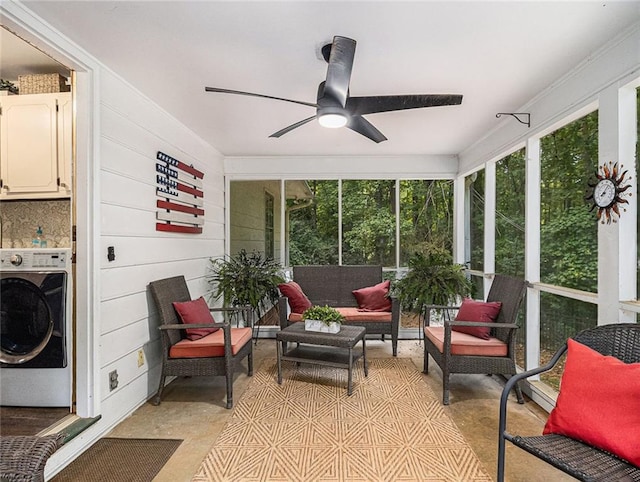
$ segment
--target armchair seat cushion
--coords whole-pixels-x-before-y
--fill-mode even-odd
[[[171,346],[169,354],[169,358],[191,358],[214,357],[220,357],[224,356],[224,330],[217,330],[217,331],[201,338],[195,340],[183,339]],[[252,340],[252,329],[248,327],[243,328],[231,328],[231,343],[233,355],[237,354],[240,349],[248,342]]]
[[[347,322],[392,322],[392,313],[390,312],[374,311],[362,310],[356,307],[338,307],[335,309],[342,314]],[[291,312],[288,319],[291,322],[303,321],[303,314]]]
[[[472,335],[460,332],[451,331],[451,355],[478,356],[490,356],[503,357],[508,355],[508,348],[507,344],[497,338],[491,337],[485,340]],[[427,326],[424,330],[425,337],[443,354],[444,349],[444,327],[438,326]]]

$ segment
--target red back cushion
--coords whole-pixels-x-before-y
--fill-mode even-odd
[[[554,433],[570,437],[607,451],[640,467],[640,363],[627,364],[612,356],[605,356],[592,349],[569,338],[568,343],[568,351],[559,394],[555,407],[552,411],[543,430],[543,434]]]
[[[391,311],[392,307],[391,299],[388,297],[390,286],[390,281],[386,280],[376,285],[359,289],[352,291],[361,310],[370,311]]]
[[[455,319],[457,321],[482,322],[494,322],[500,312],[501,306],[501,302],[487,302],[477,301],[469,298],[465,298],[461,306]],[[490,328],[486,327],[453,326],[451,330],[472,335],[485,340],[490,338]]]
[[[172,303],[179,317],[184,324],[203,324],[216,323],[204,298],[201,297],[195,300],[184,302],[174,302]],[[191,340],[196,340],[220,329],[218,327],[210,328],[186,329],[186,337]]]
[[[301,288],[299,284],[294,281],[291,281],[287,283],[279,284],[278,287],[283,296],[287,297],[292,312],[302,314],[306,310],[312,306],[312,304]]]

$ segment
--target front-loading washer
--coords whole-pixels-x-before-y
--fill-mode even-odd
[[[72,287],[72,254],[70,249],[4,249],[0,250],[0,406],[38,407],[72,407],[72,329],[71,325]]]

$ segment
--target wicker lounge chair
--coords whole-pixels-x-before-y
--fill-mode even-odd
[[[252,327],[242,328],[232,328],[229,322],[209,324],[182,324],[172,303],[192,301],[184,276],[179,276],[150,282],[149,287],[159,312],[162,348],[162,370],[158,391],[153,404],[160,404],[166,376],[226,376],[227,408],[233,408],[233,376],[243,359],[247,356],[248,364],[248,375],[253,376],[253,358]],[[220,327],[223,337],[217,332],[194,342],[185,338],[186,329]],[[209,310],[235,313],[244,310],[245,320],[250,319],[246,306],[236,308],[213,308]],[[179,343],[181,349],[190,351],[186,356],[172,356],[172,351]],[[211,357],[212,345],[220,355]]]
[[[482,323],[445,320],[443,328],[429,326],[432,309],[445,310],[446,315],[451,310],[456,310],[460,307],[455,307],[428,305],[426,311],[424,333],[424,373],[428,373],[429,354],[442,370],[443,386],[443,405],[449,405],[449,378],[451,374],[500,374],[508,378],[516,373],[515,352],[515,332],[518,327],[515,323],[526,289],[526,284],[524,280],[502,275],[495,275],[486,302],[499,301],[502,305],[495,323]],[[452,326],[491,327],[491,340],[484,340],[453,331]],[[524,403],[519,385],[515,384],[518,403]],[[494,355],[493,350],[496,346],[502,346],[504,355]],[[458,349],[462,344],[466,345],[461,350],[465,354],[457,354]]]
[[[521,373],[511,378],[505,386],[500,400],[498,462],[497,475],[498,482],[504,482],[505,458],[505,439],[566,473],[582,481],[603,482],[640,482],[640,468],[604,451],[569,437],[557,434],[551,434],[524,437],[510,434],[506,430],[507,415],[506,404],[509,391],[518,381],[552,369],[568,348],[566,342],[556,353],[547,365]],[[613,356],[626,363],[640,363],[640,324],[609,324],[582,331],[576,335],[572,339],[604,355]]]
[[[66,435],[62,433],[42,437],[34,436],[0,436],[0,479],[4,482],[15,481],[28,482],[45,482],[44,471],[46,463],[50,457],[62,444]]]

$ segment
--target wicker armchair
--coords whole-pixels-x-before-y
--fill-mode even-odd
[[[496,322],[484,323],[445,320],[443,328],[429,326],[432,309],[439,309],[448,314],[450,310],[456,310],[460,307],[427,305],[426,310],[424,333],[424,373],[428,373],[429,354],[442,370],[443,386],[443,405],[449,405],[449,379],[451,374],[500,374],[508,378],[516,373],[515,352],[515,332],[518,327],[515,323],[526,289],[526,281],[508,276],[495,274],[486,302],[498,301],[502,303]],[[451,330],[453,326],[491,327],[491,340],[484,340]],[[492,348],[499,345],[504,347],[505,355],[494,355]],[[518,403],[524,403],[519,385],[515,385]]]
[[[158,310],[161,323],[162,369],[158,390],[154,400],[155,405],[160,404],[166,376],[226,376],[227,409],[233,407],[233,376],[243,359],[247,356],[248,364],[248,375],[253,376],[253,358],[252,327],[244,328],[232,328],[229,322],[209,324],[192,324],[186,325],[181,323],[172,303],[190,301],[191,297],[184,276],[179,276],[150,282],[149,287]],[[223,334],[222,338],[215,333],[193,343],[193,348],[195,353],[185,357],[173,357],[170,349],[180,342],[183,347],[191,341],[185,338],[187,328],[214,328],[219,327]],[[210,308],[211,311],[221,311],[231,314],[243,312],[245,320],[251,319],[246,306],[236,308]],[[214,342],[221,356],[212,356],[206,353],[211,351]],[[210,343],[205,340],[211,337],[217,338]]]
[[[63,433],[40,437],[36,436],[0,436],[0,479],[4,482],[15,481],[28,482],[45,482],[44,471],[46,463],[50,457],[63,443],[65,437]]]
[[[566,473],[582,481],[590,481],[611,482],[615,481],[640,482],[640,469],[608,453],[574,439],[557,434],[523,437],[506,432],[507,413],[506,406],[509,391],[518,381],[552,369],[568,348],[566,342],[555,354],[547,365],[521,373],[511,378],[505,386],[500,401],[497,482],[503,482],[505,469],[505,439]],[[626,363],[640,363],[640,324],[609,324],[582,331],[571,338],[576,341],[604,355],[616,357]]]

